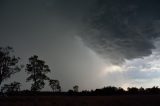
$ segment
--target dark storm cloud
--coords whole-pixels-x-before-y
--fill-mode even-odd
[[[26,29],[31,29],[30,25],[33,24],[32,26],[48,28],[45,24],[52,26],[54,25],[60,32],[64,32],[66,30],[77,32],[82,39],[85,44],[99,55],[112,63],[116,64],[121,63],[126,59],[130,59],[139,58],[150,55],[155,47],[154,44],[154,40],[159,37],[160,16],[159,13],[160,8],[159,6],[160,2],[157,0],[148,1],[144,0],[133,0],[135,1],[129,0],[33,0],[13,0],[15,1],[9,0],[2,0],[1,3],[2,12],[3,11],[1,19],[7,21],[3,21],[4,27],[9,28],[12,26],[7,26],[6,22],[8,23],[13,22],[16,26],[21,26],[21,23],[26,24]],[[2,8],[6,3],[10,4],[7,8]],[[8,14],[13,18],[11,19],[6,18],[6,16],[9,17]],[[18,21],[18,23],[14,23],[14,20]],[[6,12],[10,9],[10,13]],[[10,29],[16,31],[14,28]]]
[[[126,58],[127,59],[141,58],[141,57],[150,55],[155,47],[154,44],[154,40],[159,37],[159,30],[156,29],[160,27],[159,21],[160,17],[159,13],[160,9],[159,5],[160,3],[158,0],[149,1],[143,0],[133,0],[135,1],[129,0],[97,0],[97,2],[90,8],[90,12],[88,14],[84,19],[85,24],[82,31],[81,36],[86,45],[102,56],[102,57],[107,59],[114,64],[118,64],[124,62]]]
[[[122,63],[126,59],[132,59],[150,55],[155,47],[154,44],[154,40],[159,37],[160,16],[159,13],[160,8],[159,6],[160,2],[157,0],[148,1],[144,0],[83,0],[13,0],[0,0],[2,10],[0,12],[3,15],[0,17],[3,22],[1,22],[3,26],[2,30],[4,29],[8,29],[12,31],[18,32],[17,29],[19,30],[19,25],[22,32],[26,33],[30,32],[29,29],[35,29],[31,27],[34,26],[39,30],[38,28],[41,27],[46,30],[51,29],[51,25],[52,27],[60,32],[70,31],[72,30],[78,33],[81,38],[86,45],[104,58],[115,64]],[[9,27],[7,23],[10,23],[15,26],[13,29],[11,25]],[[25,28],[20,27],[24,25]],[[5,6],[5,8],[2,7]]]

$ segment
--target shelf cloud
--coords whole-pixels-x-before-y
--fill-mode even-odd
[[[84,23],[85,23],[83,27],[82,34],[80,35],[86,45],[93,50],[102,57],[114,64],[120,64],[124,62],[126,60],[128,60],[136,58],[141,58],[148,55],[152,54],[152,49],[155,49],[154,42],[160,35],[159,34],[160,20],[159,22],[160,16],[159,18],[160,15],[157,15],[160,8],[158,5],[158,1],[154,0],[150,2],[145,1],[145,5],[143,0],[140,1],[136,0],[133,1],[129,0],[121,0],[123,1],[117,0],[97,0],[94,5],[90,8],[90,10],[89,14],[84,17]]]

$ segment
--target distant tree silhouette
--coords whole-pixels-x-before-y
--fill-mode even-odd
[[[74,93],[75,92],[71,89],[69,89],[68,92],[70,94]]]
[[[6,92],[10,93],[11,92],[15,92],[20,91],[20,83],[18,82],[14,82],[10,84],[3,84],[5,85],[1,88],[1,92],[6,93]]]
[[[77,85],[73,86],[73,88],[74,92],[78,92],[79,87],[80,86]]]
[[[159,90],[158,86],[153,86],[152,88],[148,88],[146,89],[146,93],[153,94],[160,94],[160,88]]]
[[[61,92],[61,88],[60,84],[58,80],[49,80],[49,84],[53,91],[54,92]]]
[[[139,93],[142,94],[146,93],[145,92],[145,89],[142,87],[139,88]]]
[[[128,87],[127,89],[129,94],[138,94],[139,93],[139,89],[135,87],[130,88]]]
[[[31,91],[38,91],[42,89],[43,87],[44,89],[45,82],[43,81],[48,80],[49,80],[49,77],[45,75],[49,72],[50,72],[49,66],[44,64],[46,63],[42,60],[39,60],[37,55],[35,55],[29,58],[29,64],[26,65],[26,71],[30,76],[26,79],[27,83],[29,81],[33,81],[33,83],[31,87]]]
[[[0,47],[0,86],[2,82],[7,79],[11,77],[11,75],[12,75],[20,71],[21,69],[18,65],[19,59],[20,59],[19,57],[15,57],[13,54],[14,50],[13,52],[13,48],[8,46],[9,47]]]
[[[119,92],[118,93],[119,89],[118,88],[110,86],[106,87],[105,87],[101,89],[97,89],[95,90],[95,94],[102,95],[109,95],[118,94]]]
[[[117,94],[125,94],[125,90],[123,88],[119,87],[118,89],[117,87]]]

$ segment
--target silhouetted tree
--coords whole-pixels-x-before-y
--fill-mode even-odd
[[[45,75],[49,72],[50,72],[49,66],[44,64],[46,63],[42,60],[40,60],[39,61],[38,56],[35,55],[29,58],[29,64],[26,65],[26,70],[29,75],[31,75],[26,79],[27,83],[29,81],[33,81],[33,83],[31,87],[31,91],[38,91],[42,89],[43,87],[44,89],[45,82],[43,81],[48,80],[49,80],[49,77]]]
[[[75,92],[71,89],[69,89],[68,92],[69,94],[73,94]]]
[[[61,92],[61,88],[60,84],[58,80],[49,80],[49,84],[53,91],[54,92]]]
[[[120,94],[125,94],[125,90],[123,88],[119,87],[118,89],[117,87],[117,93]]]
[[[14,82],[10,84],[3,84],[5,85],[1,88],[1,92],[5,93],[8,92],[13,92],[20,91],[20,83],[18,82]]]
[[[15,73],[20,71],[21,69],[18,65],[19,59],[20,59],[19,57],[15,57],[12,53],[14,52],[12,47],[8,47],[10,46],[6,47],[0,47],[0,86],[2,82],[7,79],[11,77],[11,75],[15,74]]]
[[[129,94],[138,94],[139,93],[139,89],[135,87],[129,88],[128,86],[127,90]]]
[[[146,93],[145,92],[145,89],[142,87],[139,88],[139,93],[142,94]]]
[[[102,88],[104,89],[97,89],[95,90],[95,94],[102,95],[110,95],[118,93],[116,94],[120,93],[118,92],[118,88],[110,86],[106,87]]]
[[[74,92],[78,92],[78,90],[79,86],[77,85],[73,86],[73,88]]]
[[[151,88],[147,88],[146,91],[148,94],[160,94],[160,88],[159,90],[158,86],[154,86]]]

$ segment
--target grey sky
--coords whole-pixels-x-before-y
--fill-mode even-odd
[[[134,2],[129,0],[53,0],[0,0],[0,46],[5,46],[9,45],[13,47],[17,56],[20,56],[23,64],[26,64],[27,58],[35,54],[45,61],[50,67],[53,72],[49,75],[53,78],[60,80],[63,90],[67,90],[72,88],[76,84],[80,86],[80,89],[93,89],[109,85],[122,86],[132,85],[133,83],[138,86],[143,85],[147,88],[146,79],[149,80],[157,79],[160,75],[158,71],[151,72],[149,71],[146,72],[140,71],[149,66],[145,64],[150,61],[154,62],[157,55],[159,56],[159,39],[159,29],[160,23],[159,6],[160,2],[157,0],[153,0],[149,2],[136,0]],[[14,76],[13,79],[23,82],[23,89],[27,89],[31,84],[24,83],[26,75],[23,69],[22,72]],[[130,69],[127,67],[136,67],[136,64],[139,64],[140,68]],[[158,67],[150,63],[150,68]],[[152,82],[147,86],[151,86],[154,84],[158,84]],[[104,71],[107,71],[105,76]],[[140,85],[137,80],[141,82]],[[47,86],[45,90],[49,89]],[[145,66],[142,69],[141,66]],[[140,80],[146,80],[143,82]],[[150,74],[147,78],[148,73]]]

